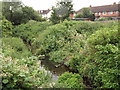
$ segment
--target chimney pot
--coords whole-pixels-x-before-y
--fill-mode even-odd
[[[88,7],[93,7],[91,5]]]
[[[115,2],[112,4],[115,5],[117,3]]]

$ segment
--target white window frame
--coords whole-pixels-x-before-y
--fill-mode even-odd
[[[111,12],[108,12],[108,16],[109,15],[113,14],[112,10]]]
[[[101,12],[97,13],[100,15],[101,15]]]
[[[116,11],[116,14],[120,13],[118,12],[120,11]]]
[[[106,15],[106,12],[102,12],[103,15]]]

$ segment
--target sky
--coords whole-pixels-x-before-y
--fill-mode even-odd
[[[94,6],[109,5],[114,3],[115,1],[116,3],[120,2],[120,0],[72,0],[73,2],[74,7],[73,7],[75,11],[76,11],[84,7],[89,7],[90,5]],[[20,0],[26,5],[32,7],[36,10],[44,10],[51,9],[52,6],[55,6],[57,1],[62,1],[60,0]]]

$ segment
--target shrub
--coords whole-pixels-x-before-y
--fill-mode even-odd
[[[88,65],[87,74],[83,74],[86,75],[91,78],[95,86],[105,88],[119,88],[119,83],[118,78],[120,74],[119,70],[119,66],[120,62],[118,58],[119,56],[119,50],[118,48],[119,40],[118,38],[119,36],[117,28],[116,29],[114,28],[115,29],[108,28],[104,28],[106,29],[102,29],[98,31],[97,31],[93,34],[87,39],[88,51],[87,50],[88,55],[86,59],[85,58],[85,62],[87,59],[87,61],[83,68],[85,68],[86,65]],[[79,66],[79,68],[81,71],[82,69],[81,67],[81,70]],[[89,73],[92,71],[93,71],[93,73]],[[93,65],[94,67],[90,66]]]
[[[47,82],[49,82],[49,81],[51,77],[44,69],[40,69],[40,61],[38,61],[36,57],[33,56],[26,59],[13,59],[10,57],[4,57],[4,55],[2,55],[2,68],[0,68],[0,70],[3,72],[1,73],[0,74],[1,78],[2,76],[2,89],[5,90],[9,90],[7,89],[14,90],[16,89],[21,90],[25,89],[32,90],[40,88],[41,85]]]
[[[59,75],[58,83],[63,84],[65,86],[67,87],[65,88],[83,88],[84,87],[82,79],[80,75],[78,74],[74,74],[66,72],[65,73],[60,76]]]
[[[8,37],[12,35],[12,30],[13,26],[12,23],[3,17],[3,18],[0,22],[2,26],[1,25],[2,29],[2,36],[4,37]]]
[[[112,18],[110,17],[101,17],[103,18],[99,18],[98,21],[103,21],[112,20]]]
[[[65,26],[61,24],[59,24],[57,25],[51,26],[46,29],[46,30],[39,34],[39,38],[38,36],[33,43],[34,48],[36,45],[37,50],[36,51],[36,55],[45,54],[50,56],[50,60],[52,60],[56,62],[60,62],[59,63],[66,61],[64,62],[68,61],[69,59],[67,60],[67,59],[71,54],[75,52],[79,52],[79,50],[83,45],[82,46],[83,42],[83,41],[79,38],[83,36],[78,35],[76,31],[72,30],[70,30]]]
[[[93,33],[103,27],[105,26],[98,22],[92,22],[82,21],[77,24],[73,26],[73,30],[74,29],[78,32],[76,33],[83,34],[87,34],[87,36],[91,35]]]
[[[22,39],[13,37],[8,37],[10,38],[2,38],[3,46],[2,44],[3,48],[2,50],[6,57],[7,56],[11,56],[13,58],[22,58],[25,57],[23,58],[31,56],[31,52],[29,51],[28,50],[28,49],[24,43],[23,43]]]
[[[13,29],[13,35],[11,36],[17,37],[21,37],[19,38],[24,39],[22,40],[26,42],[26,43],[31,45],[31,43],[35,38],[36,37],[38,36],[38,33],[44,31],[47,27],[51,25],[51,24],[47,22],[42,22],[30,21],[26,24],[22,24],[18,26]]]

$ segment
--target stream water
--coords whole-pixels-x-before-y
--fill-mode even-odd
[[[44,59],[46,60],[41,60],[41,63],[42,67],[43,67],[47,70],[51,72],[52,76],[52,80],[57,80],[58,78],[58,76],[67,71],[69,71],[69,68],[67,66],[63,65],[61,65],[52,61],[48,60]]]

